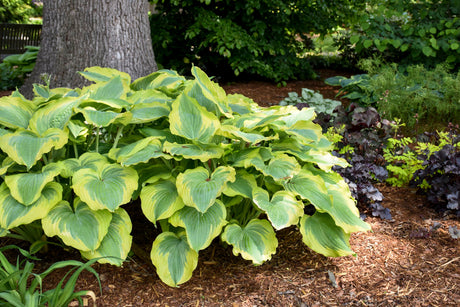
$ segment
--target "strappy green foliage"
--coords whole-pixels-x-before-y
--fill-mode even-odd
[[[163,233],[153,240],[151,257],[160,278],[171,287],[189,280],[197,264],[199,252],[207,247],[218,237],[232,247],[234,253],[258,265],[270,259],[278,247],[275,231],[292,226],[298,226],[305,242],[312,249],[327,256],[339,256],[353,254],[348,241],[351,232],[370,230],[361,219],[346,184],[340,176],[330,170],[334,164],[346,166],[346,162],[331,155],[331,145],[321,132],[321,127],[313,123],[314,111],[306,108],[299,110],[292,106],[261,108],[242,95],[227,95],[222,88],[195,66],[192,70],[193,79],[187,80],[173,71],[161,70],[131,83],[130,76],[112,69],[91,67],[81,74],[95,84],[80,89],[52,88],[36,85],[34,100],[27,100],[17,92],[0,100],[0,147],[1,151],[0,220],[0,234],[5,235],[29,224],[39,222],[48,237],[57,237],[65,244],[79,250],[84,258],[121,265],[131,249],[131,218],[123,206],[136,206],[138,197],[142,211],[153,227],[160,225]],[[311,216],[304,213],[305,206],[315,207],[316,213]]]

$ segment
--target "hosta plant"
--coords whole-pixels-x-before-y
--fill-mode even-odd
[[[129,75],[112,69],[93,67],[80,73],[95,84],[79,89],[57,88],[35,85],[35,99],[27,100],[17,92],[0,100],[0,148],[2,152],[0,196],[0,233],[6,235],[14,228],[39,220],[47,237],[58,237],[64,244],[79,250],[84,258],[121,265],[131,248],[131,218],[124,207],[138,205],[132,200],[139,199],[142,211],[153,227],[160,226],[162,233],[152,240],[151,258],[160,278],[171,287],[188,281],[197,265],[199,252],[208,247],[217,236],[232,247],[234,253],[258,265],[270,259],[278,245],[275,231],[295,225],[299,228],[305,245],[326,256],[340,256],[353,254],[348,241],[352,232],[369,230],[370,226],[362,221],[348,187],[341,176],[331,170],[334,165],[346,166],[346,162],[330,153],[333,145],[322,135],[320,126],[312,122],[315,116],[313,109],[305,108],[300,110],[292,106],[261,108],[243,95],[228,95],[199,68],[192,68],[193,79],[187,80],[173,71],[163,70],[131,82]],[[304,208],[312,204],[316,210],[305,215]]]

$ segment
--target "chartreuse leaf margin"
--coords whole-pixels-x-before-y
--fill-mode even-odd
[[[242,95],[228,95],[198,67],[193,67],[190,80],[170,70],[160,70],[132,82],[129,75],[111,68],[91,67],[80,74],[94,84],[79,89],[50,89],[45,86],[36,86],[36,96],[30,101],[18,93],[0,99],[0,236],[14,236],[18,231],[39,225],[47,241],[66,245],[80,251],[82,257],[121,266],[131,251],[133,221],[144,220],[142,227],[154,227],[158,236],[136,239],[151,242],[150,256],[160,279],[168,285],[176,287],[190,279],[197,265],[199,253],[217,241],[225,242],[233,253],[257,265],[270,260],[278,248],[277,231],[289,227],[298,228],[305,244],[318,253],[333,257],[353,254],[349,241],[350,233],[370,230],[370,226],[361,220],[353,198],[345,181],[331,169],[334,165],[347,166],[345,161],[330,154],[331,145],[322,134],[321,127],[314,123],[314,109],[276,106],[264,109]],[[32,242],[31,251],[47,244]]]

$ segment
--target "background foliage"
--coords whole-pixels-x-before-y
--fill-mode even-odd
[[[40,15],[42,11],[42,5],[38,5],[38,1],[28,0],[0,0],[0,23],[28,23],[30,17],[34,17]]]
[[[311,40],[307,35],[311,32],[324,34],[341,24],[354,19],[355,13],[365,5],[348,0],[318,1],[297,0],[288,2],[279,0],[249,1],[211,0],[164,1],[156,0],[155,13],[151,15],[152,38],[157,61],[164,67],[175,69],[182,73],[188,72],[192,63],[202,68],[209,74],[223,77],[243,74],[256,75],[276,81],[312,77],[313,73],[307,59],[298,57],[313,48]]]
[[[371,1],[366,10],[362,11],[359,22],[351,25],[350,31],[344,31],[341,39],[338,44],[349,60],[356,62],[360,59],[371,57],[378,55],[391,62],[397,62],[402,65],[417,64],[422,64],[432,67],[440,63],[447,62],[454,68],[458,69],[460,62],[460,4],[458,0],[433,1],[392,0],[380,1]]]

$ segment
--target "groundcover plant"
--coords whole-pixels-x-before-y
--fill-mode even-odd
[[[313,250],[326,256],[340,256],[354,254],[348,242],[351,232],[370,230],[369,225],[362,221],[348,187],[342,177],[331,170],[334,165],[347,166],[345,161],[330,154],[333,145],[321,134],[321,127],[313,122],[316,113],[310,107],[299,110],[293,106],[258,107],[252,100],[240,95],[228,95],[199,68],[192,67],[193,79],[187,79],[170,70],[162,70],[132,82],[129,75],[110,68],[92,67],[81,73],[92,85],[80,89],[50,88],[36,84],[34,100],[27,100],[17,92],[0,99],[0,147],[1,151],[0,220],[0,235],[12,235],[19,229],[23,234],[28,225],[40,225],[47,237],[56,237],[63,243],[80,251],[83,257],[120,266],[131,249],[131,218],[123,206],[135,206],[139,197],[142,211],[153,227],[161,227],[162,233],[152,240],[151,259],[161,280],[172,287],[188,281],[196,267],[199,253],[218,237],[232,247],[234,253],[258,265],[270,259],[277,247],[276,230],[296,225],[302,234],[303,242]]]

